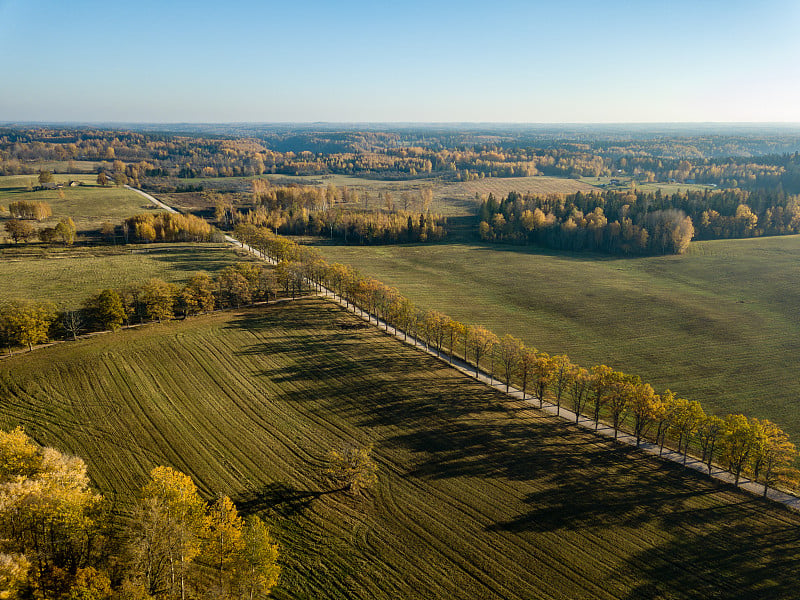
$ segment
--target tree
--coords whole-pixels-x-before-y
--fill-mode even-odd
[[[189,573],[192,562],[200,553],[203,540],[207,537],[209,525],[206,507],[190,477],[169,467],[158,466],[151,471],[149,480],[142,489],[141,496],[133,515],[129,549],[132,563],[138,577],[150,595],[185,599],[189,582]]]
[[[536,391],[536,395],[539,401],[539,407],[543,407],[544,398],[547,388],[552,382],[555,375],[555,366],[553,361],[549,354],[542,352],[536,355],[533,368],[534,383]]]
[[[741,473],[750,456],[754,441],[753,432],[750,421],[743,415],[737,413],[726,416],[722,442],[722,454],[730,472],[734,475],[734,484],[738,485]]]
[[[245,546],[243,538],[243,520],[239,515],[233,502],[226,496],[220,496],[209,508],[209,523],[202,551],[203,560],[215,571],[216,586],[215,595],[219,597],[230,597],[234,579],[237,562]]]
[[[553,383],[555,387],[555,396],[557,411],[557,415],[560,415],[560,409],[562,397],[569,384],[570,376],[573,366],[567,355],[557,355],[552,357],[553,377]]]
[[[81,459],[63,454],[52,448],[43,448],[28,437],[20,427],[10,432],[0,432],[0,535],[3,552],[25,556],[23,561],[28,563],[31,582],[39,597],[52,598],[72,578],[96,559],[101,527],[104,519],[101,509],[101,497],[91,490],[85,464]],[[21,559],[16,559],[17,569],[23,566]]]
[[[361,448],[350,446],[343,451],[331,450],[327,456],[328,465],[324,471],[335,484],[342,486],[342,489],[349,491],[354,494],[358,494],[363,489],[372,487],[377,480],[377,466],[372,457],[373,444]]]
[[[753,435],[753,442],[751,456],[751,463],[753,467],[753,480],[758,481],[759,475],[763,475],[764,496],[766,496],[770,484],[774,482],[774,476],[777,469],[791,464],[796,457],[796,448],[789,440],[788,435],[776,424],[766,419],[762,421],[751,417],[750,422]]]
[[[98,319],[104,328],[114,331],[120,328],[126,316],[125,310],[122,298],[116,290],[110,289],[104,289],[94,298],[90,301],[90,305]]]
[[[109,180],[105,172],[106,171],[100,171],[97,176],[96,180],[97,184],[104,187],[108,185],[109,181]]]
[[[160,323],[164,320],[172,319],[174,316],[175,286],[157,278],[153,278],[140,287],[140,300],[144,307],[147,315],[151,320],[156,320]]]
[[[478,379],[480,359],[497,341],[497,336],[482,326],[470,328],[470,342],[475,358],[475,377]]]
[[[21,241],[27,242],[34,234],[34,227],[28,222],[17,219],[11,219],[6,222],[4,226],[8,234],[15,243],[19,243]]]
[[[84,329],[86,324],[82,311],[76,310],[68,310],[63,312],[60,319],[61,328],[68,334],[72,336],[73,340],[77,340],[77,336]]]
[[[660,397],[655,392],[650,384],[642,383],[637,383],[630,391],[630,404],[634,417],[634,432],[637,448],[651,425],[660,415],[664,405]]]
[[[522,380],[523,401],[526,399],[526,393],[528,382],[534,377],[537,364],[537,351],[534,349],[530,349],[526,347],[521,349],[518,365],[518,373]]]
[[[74,222],[71,217],[62,217],[54,229],[57,236],[62,242],[66,246],[72,245],[74,242],[77,230]]]
[[[505,334],[500,340],[499,347],[499,358],[504,370],[506,388],[506,392],[509,391],[511,375],[516,371],[521,355],[524,350],[524,346],[521,340],[509,334]]]
[[[31,351],[34,344],[44,343],[48,341],[50,328],[56,317],[55,307],[49,303],[12,302],[0,309],[0,319],[3,323],[3,329],[8,337],[7,342],[12,344],[27,345]]]
[[[707,415],[703,421],[698,425],[698,437],[700,441],[702,456],[702,460],[707,466],[709,475],[711,474],[715,448],[717,441],[724,431],[725,427],[725,421],[714,415]]]
[[[233,266],[223,268],[216,278],[217,297],[220,305],[229,307],[234,305],[237,309],[243,304],[248,304],[252,301],[252,297],[249,284],[246,278]]]
[[[569,382],[568,389],[571,397],[573,410],[575,415],[575,422],[578,423],[589,397],[589,391],[591,387],[592,378],[588,370],[574,364],[569,374]]]
[[[53,177],[52,173],[48,170],[39,170],[38,180],[40,185],[44,185],[44,184],[53,182]]]
[[[203,273],[198,273],[193,275],[182,289],[180,293],[180,301],[185,315],[194,315],[203,312],[209,312],[213,310],[215,305],[214,290],[214,283],[208,275]]]
[[[705,414],[700,404],[696,401],[690,401],[680,398],[675,398],[672,402],[668,417],[670,430],[678,435],[678,452],[681,452],[682,442],[685,440],[683,451],[684,455],[682,463],[686,464],[688,453],[688,448],[691,437],[705,418]]]
[[[238,566],[236,570],[238,597],[243,599],[250,600],[268,595],[270,591],[277,583],[280,571],[277,561],[278,557],[278,548],[272,539],[265,523],[257,515],[251,515],[246,518],[242,536],[243,548],[240,552]]]
[[[599,427],[600,412],[607,402],[612,393],[616,378],[616,371],[605,365],[597,365],[591,368],[591,389],[593,394],[595,430]]]

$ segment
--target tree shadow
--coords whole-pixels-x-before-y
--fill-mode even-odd
[[[283,517],[291,517],[303,513],[310,508],[316,499],[330,492],[303,490],[289,484],[281,482],[273,482],[261,488],[238,497],[235,502],[240,511],[244,514],[250,514],[259,513],[270,510]]]

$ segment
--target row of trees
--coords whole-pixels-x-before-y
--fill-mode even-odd
[[[562,403],[568,404],[577,419],[588,414],[598,428],[602,419],[608,419],[616,435],[622,427],[629,429],[639,443],[648,440],[660,446],[672,445],[686,457],[692,445],[697,448],[709,470],[714,460],[721,461],[734,475],[737,484],[742,473],[747,473],[767,486],[774,484],[780,476],[788,483],[795,475],[788,468],[796,457],[795,446],[774,422],[730,414],[724,419],[705,413],[698,402],[677,398],[669,389],[661,395],[639,378],[600,364],[588,369],[575,364],[565,355],[552,356],[528,347],[510,334],[500,338],[484,327],[465,325],[439,312],[419,309],[397,291],[344,265],[327,263],[315,249],[298,245],[263,228],[243,224],[236,229],[237,238],[277,261],[292,261],[310,281],[324,286],[386,328],[391,324],[406,335],[420,339],[438,354],[447,353],[451,362],[457,354],[474,367],[476,378],[480,368],[509,385],[517,384],[526,398],[530,390],[541,404],[549,397],[560,414]]]
[[[120,290],[105,289],[88,298],[80,310],[58,311],[51,303],[19,302],[8,302],[0,306],[0,345],[9,348],[23,346],[32,347],[59,336],[75,339],[78,335],[91,330],[116,330],[122,326],[149,321],[161,322],[178,316],[187,317],[222,308],[237,308],[254,302],[275,299],[280,294],[295,297],[303,291],[305,277],[299,264],[293,261],[284,261],[276,267],[250,262],[226,267],[213,277],[201,272],[194,275],[181,287],[154,277],[141,285],[130,285]]]
[[[33,598],[45,600],[108,600],[112,598],[179,599],[203,597],[253,600],[265,597],[278,580],[277,549],[264,522],[254,515],[243,520],[230,498],[221,495],[211,505],[203,501],[190,477],[167,467],[154,467],[128,518],[119,519],[102,496],[91,489],[84,461],[38,445],[19,428],[0,434],[0,594],[4,598]]]
[[[67,246],[74,244],[77,234],[77,227],[71,217],[62,217],[54,227],[35,228],[32,224],[27,221],[14,218],[6,221],[4,227],[8,236],[14,243],[27,242],[36,237],[44,243],[50,244],[59,242]]]
[[[322,211],[310,211],[304,208],[291,210],[267,210],[260,207],[243,216],[241,222],[253,225],[269,227],[275,232],[282,234],[323,236],[353,244],[373,244],[407,242],[431,242],[440,241],[446,237],[446,219],[441,215],[429,213],[411,213],[403,211],[389,213],[378,211],[367,212],[334,210]]]
[[[123,228],[132,233],[137,240],[144,242],[162,241],[167,242],[199,242],[211,240],[213,229],[204,219],[191,215],[162,212],[160,213],[145,213],[133,216],[125,220]]]
[[[9,203],[8,209],[12,217],[16,219],[24,219],[41,221],[52,216],[52,209],[48,203],[41,201],[29,201],[21,200]]]

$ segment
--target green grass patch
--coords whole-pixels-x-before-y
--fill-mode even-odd
[[[49,203],[53,213],[52,217],[35,224],[37,228],[55,225],[61,217],[73,217],[79,232],[97,231],[105,220],[118,225],[126,218],[145,211],[157,210],[154,205],[133,191],[111,185],[103,187],[96,184],[96,175],[66,175],[56,174],[53,182],[67,184],[70,180],[81,181],[83,185],[76,187],[65,186],[60,190],[27,191],[27,184],[38,185],[37,176],[10,176],[0,177],[0,204],[6,208],[12,202],[23,200],[28,201],[41,201]],[[9,214],[0,212],[0,228]]]
[[[366,247],[319,246],[327,259],[350,264],[396,288],[419,306],[440,310],[465,323],[483,324],[499,335],[510,333],[522,338],[528,345],[552,353],[568,353],[573,360],[587,367],[602,362],[624,372],[637,374],[661,391],[667,387],[717,413],[739,412],[779,422],[796,439],[800,439],[800,416],[794,408],[800,393],[800,383],[795,375],[800,367],[800,236],[760,239],[693,242],[688,255],[629,259],[582,255],[507,246],[457,244]]]
[[[191,474],[204,494],[229,493],[245,512],[260,512],[271,524],[281,546],[282,576],[274,598],[475,599],[793,598],[800,555],[799,516],[684,470],[545,417],[447,368],[444,364],[367,327],[332,303],[310,300],[262,309],[223,313],[66,343],[0,362],[0,424],[5,427],[21,424],[39,441],[85,457],[96,485],[125,506],[155,464],[167,464]],[[362,445],[373,441],[380,470],[378,486],[363,498],[332,492],[320,476],[326,452],[347,443]]]
[[[51,301],[63,309],[77,309],[87,297],[103,288],[121,288],[131,284],[141,283],[154,276],[176,283],[183,283],[196,272],[204,271],[212,274],[229,265],[253,258],[238,253],[225,244],[146,244],[140,245],[62,248],[64,247],[46,248],[22,245],[6,249],[0,256],[0,296],[0,300],[30,299]]]

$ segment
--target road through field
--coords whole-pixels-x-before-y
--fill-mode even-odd
[[[477,370],[459,358],[432,349],[424,342],[394,327],[337,296],[334,292],[315,282],[308,282],[319,290],[321,295],[331,298],[343,307],[403,342],[420,349],[484,383],[507,394],[511,397],[533,404],[536,399],[511,386],[506,393],[504,383],[481,370]],[[735,479],[732,474],[718,467],[712,468],[710,474],[705,464],[695,457],[688,457],[671,450],[661,451],[658,445],[643,441],[639,447],[643,452],[677,463],[726,483],[733,484]],[[601,424],[596,430],[594,421],[586,417],[576,418],[574,413],[562,407],[558,407],[545,401],[536,408],[549,415],[557,416],[606,437],[614,437],[614,430],[606,424]],[[795,510],[800,510],[800,497],[769,487],[765,490],[763,485],[742,477],[739,482],[739,488],[754,494],[761,495]],[[225,240],[274,265],[274,260],[259,251],[227,234]],[[631,446],[637,446],[635,437],[620,431],[616,437],[617,442]],[[134,188],[129,188],[141,194],[157,205],[174,213],[178,212],[152,196]]]

